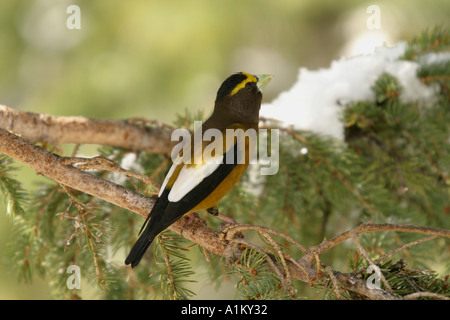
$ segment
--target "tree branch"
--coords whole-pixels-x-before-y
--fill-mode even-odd
[[[325,240],[320,244],[313,249],[317,254],[321,254],[327,251],[338,244],[348,239],[352,238],[353,234],[359,235],[359,234],[376,231],[394,231],[405,232],[418,233],[438,236],[450,238],[450,230],[440,229],[431,227],[427,227],[410,225],[386,224],[377,224],[365,223],[353,229],[340,234],[328,240]]]
[[[25,164],[37,172],[59,183],[101,199],[123,208],[139,214],[144,217],[147,217],[154,203],[154,199],[146,197],[114,183],[91,174],[82,171],[74,167],[65,164],[69,162],[66,157],[61,157],[46,150],[38,146],[32,144],[19,137],[0,128],[0,152],[5,154]],[[225,244],[220,239],[220,232],[194,224],[190,225],[183,229],[184,224],[182,219],[173,224],[169,229],[180,234],[182,229],[184,237],[204,247],[212,253],[222,255],[226,248]]]
[[[0,128],[0,152],[5,154],[25,164],[35,170],[37,174],[41,174],[61,184],[65,185],[109,202],[121,207],[140,214],[146,216],[155,201],[135,193],[126,188],[77,169],[71,166],[67,166],[62,163],[63,158],[44,149],[34,145],[21,138]]]
[[[87,165],[93,165],[102,167],[104,163],[78,158],[61,157],[29,142],[47,141],[55,144],[66,143],[91,143],[112,145],[135,151],[142,150],[169,154],[171,148],[169,127],[163,126],[154,128],[133,124],[129,121],[116,121],[89,119],[78,117],[55,117],[17,111],[0,105],[0,134],[0,151],[32,168],[37,172],[61,184],[91,195],[146,217],[154,204],[154,199],[141,195],[114,183],[83,171],[72,165],[81,161]],[[280,280],[284,281],[292,278],[305,282],[312,283],[318,279],[317,268],[318,256],[344,241],[365,232],[388,231],[412,232],[450,238],[450,231],[435,228],[406,225],[380,224],[364,224],[327,240],[308,250],[288,236],[269,228],[250,225],[232,225],[219,232],[204,225],[195,223],[185,226],[184,219],[180,219],[168,228],[179,234],[214,254],[225,257],[229,263],[231,257],[238,257],[243,248],[253,246],[244,241],[236,240],[235,236],[239,231],[254,230],[267,238],[269,233],[279,236],[291,242],[304,256],[297,260],[290,257],[284,257],[279,247],[275,246],[273,251],[281,257],[282,265],[276,266],[276,270],[285,270]],[[372,299],[397,299],[400,298],[384,290],[369,289],[364,281],[351,274],[345,274],[326,268],[335,287],[339,284],[342,288],[356,292]],[[277,264],[274,253],[268,253],[269,264]],[[12,131],[20,135],[20,137],[7,131]],[[409,298],[416,297],[411,294]]]
[[[0,105],[0,128],[16,133],[31,143],[46,142],[56,145],[67,143],[82,144],[95,144],[119,147],[136,152],[139,151],[145,151],[152,153],[170,154],[172,149],[171,134],[174,129],[169,126],[160,124],[155,121],[151,121],[140,119],[119,120],[91,119],[83,117],[75,117],[53,116],[28,112],[23,112],[10,108],[6,106]]]

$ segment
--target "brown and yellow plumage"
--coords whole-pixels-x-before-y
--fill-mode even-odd
[[[230,140],[226,138],[232,128],[234,132],[240,130],[244,135],[250,131],[257,132],[262,95],[261,90],[271,78],[264,76],[259,76],[265,80],[262,86],[259,77],[242,72],[232,75],[224,81],[218,91],[213,113],[199,129],[202,134],[209,129],[215,129],[222,134],[222,148],[217,148],[224,151],[220,154],[214,154],[206,161],[203,153],[213,141],[202,141],[201,148],[194,148],[194,143],[191,144],[190,162],[181,156],[174,162],[163,183],[157,200],[142,228],[139,238],[131,250],[125,262],[133,267],[137,266],[148,248],[156,236],[185,214],[216,207],[219,202],[240,179],[246,172],[257,139],[244,139],[244,143],[239,143],[239,137],[234,137]]]

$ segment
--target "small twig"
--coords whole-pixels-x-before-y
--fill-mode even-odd
[[[163,248],[162,252],[164,257],[164,259],[167,269],[168,279],[171,287],[173,291],[173,297],[171,297],[175,300],[177,299],[175,287],[175,280],[173,276],[172,268],[170,262],[170,258],[166,251],[165,244],[164,240],[162,236],[159,236],[158,239],[160,243]]]
[[[284,279],[284,277],[280,270],[266,252],[254,244],[247,241],[243,239],[238,238],[230,240],[230,243],[235,244],[241,244],[247,247],[255,250],[262,254],[266,257],[266,260],[271,268],[277,275],[286,291],[290,292],[289,288]]]
[[[147,185],[152,185],[157,191],[161,186],[149,177],[143,174],[137,173],[123,168],[118,164],[112,160],[101,156],[97,156],[92,158],[72,157],[64,157],[60,160],[63,165],[71,166],[75,166],[81,170],[100,170],[114,172],[125,175],[128,177],[132,177],[142,181]]]
[[[357,246],[359,250],[363,256],[369,263],[369,264],[374,266],[377,267],[375,263],[372,260],[366,251],[362,246],[357,238],[356,234],[353,233],[352,236],[353,241],[354,241]],[[384,276],[380,271],[379,275],[381,280],[385,286],[388,291],[393,294],[393,291],[391,287]]]
[[[414,300],[420,298],[431,298],[445,300],[450,300],[450,298],[447,297],[443,295],[429,292],[414,292],[416,293],[409,294],[403,297],[403,299],[408,300]]]
[[[150,177],[151,180],[152,178],[152,180],[160,173],[162,169],[166,167],[169,162],[169,160],[167,157],[152,173]],[[158,189],[159,191],[159,186]]]
[[[388,224],[376,224],[366,223],[358,226],[348,231],[342,233],[330,239],[325,240],[318,245],[309,250],[314,251],[320,254],[329,250],[333,247],[346,240],[352,238],[353,234],[357,235],[363,233],[378,231],[393,231],[404,232],[417,233],[440,236],[450,238],[450,230],[442,229],[431,227],[427,227],[410,225]]]
[[[322,266],[322,264],[320,260],[319,255],[315,252],[313,252],[314,259],[316,263],[316,271],[318,278],[321,278],[323,275],[322,271],[320,269]]]
[[[332,282],[333,286],[333,291],[335,292],[337,300],[338,299],[342,299],[342,297],[339,291],[340,290],[338,281],[335,276],[333,271],[330,266],[325,266],[325,270],[329,276]]]
[[[405,249],[412,246],[437,238],[437,236],[432,236],[428,237],[411,242],[404,245],[400,247],[390,251],[380,257],[373,262],[376,264],[377,264],[383,260],[387,257]]]
[[[390,251],[380,257],[374,261],[374,264],[377,265],[389,256],[394,254],[407,248],[424,242],[427,241],[437,238],[437,236],[432,236],[421,239],[405,244],[404,245],[400,247]],[[367,270],[367,267],[361,269],[353,271],[352,273],[353,275],[357,275]]]
[[[350,274],[344,274],[338,271],[333,271],[333,274],[336,278],[342,288],[346,290],[355,292],[370,299],[375,300],[400,300],[403,299],[399,297],[384,290],[380,289],[369,289],[365,280],[360,279]]]
[[[271,233],[281,237],[288,241],[292,243],[299,249],[304,253],[309,253],[309,250],[308,250],[292,238],[289,236],[284,234],[277,230],[261,226],[245,224],[234,224],[232,225],[228,225],[222,230],[225,234],[225,239],[228,240],[232,239],[237,232],[245,230],[254,230],[259,231],[265,233]]]
[[[81,231],[86,235],[87,242],[87,246],[89,250],[92,255],[96,275],[100,286],[105,287],[106,283],[101,274],[99,263],[99,259],[98,254],[96,249],[96,245],[95,241],[99,241],[99,240],[92,231],[90,227],[89,219],[86,217],[86,213],[89,213],[89,210],[86,204],[77,199],[70,191],[67,186],[60,184],[63,189],[71,200],[73,204],[77,207],[79,216],[82,222],[82,227],[68,238],[69,241],[75,234]]]
[[[272,237],[266,233],[261,233],[262,235],[270,244],[275,250],[280,258],[282,266],[283,266],[285,273],[285,283],[286,281],[288,287],[286,288],[291,294],[291,295],[295,294],[292,286],[292,282],[288,266],[287,265],[282,251],[279,245],[274,241]]]

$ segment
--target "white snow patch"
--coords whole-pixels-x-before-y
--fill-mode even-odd
[[[403,89],[403,93],[400,97],[404,102],[421,101],[427,101],[435,95],[435,89],[420,82],[417,76],[417,71],[420,66],[419,62],[400,60],[407,47],[407,42],[401,42],[394,47],[379,47],[372,53],[349,58],[341,58],[332,62],[330,68],[311,71],[305,68],[300,69],[297,81],[291,88],[281,94],[271,102],[263,104],[260,113],[261,117],[279,120],[286,126],[293,126],[297,129],[310,131],[334,137],[340,140],[344,139],[344,128],[341,118],[342,106],[351,102],[365,100],[374,100],[374,95],[372,88],[375,82],[382,73],[388,72],[398,79]],[[435,54],[422,59],[427,63],[434,63],[443,59],[450,59],[449,54],[444,57]]]

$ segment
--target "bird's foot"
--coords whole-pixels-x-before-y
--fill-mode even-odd
[[[222,231],[224,230],[226,226],[231,225],[238,224],[237,221],[230,217],[220,214],[218,209],[217,207],[213,207],[208,209],[207,208],[207,212],[212,215],[224,221],[220,225],[220,230]],[[244,238],[243,234],[241,232],[237,232],[236,235],[236,236],[240,238]]]
[[[216,206],[214,207],[208,208],[206,211],[210,214],[214,216],[218,216],[219,212],[218,207]]]
[[[233,219],[227,216],[223,215],[219,213],[219,210],[217,206],[209,208],[206,211],[210,214],[214,216],[219,218],[225,222],[229,224],[237,224],[237,222]]]

